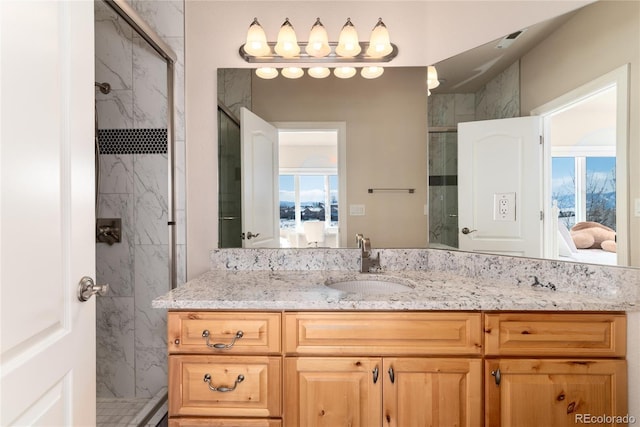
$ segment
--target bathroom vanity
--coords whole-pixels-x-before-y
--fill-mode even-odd
[[[426,270],[392,270],[377,274],[365,274],[344,270],[279,270],[271,260],[268,269],[250,270],[221,269],[213,270],[154,301],[154,307],[169,309],[168,324],[169,380],[169,413],[171,426],[379,426],[467,426],[532,425],[575,426],[577,417],[604,415],[627,415],[626,311],[636,311],[634,287],[571,293],[567,284],[549,282],[537,276],[529,282],[510,280],[506,271],[499,272],[504,281],[478,274],[472,263],[464,263],[474,276],[457,267]],[[402,284],[406,289],[347,292],[333,288],[336,283],[364,280]]]

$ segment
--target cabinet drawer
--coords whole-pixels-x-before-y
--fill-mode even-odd
[[[231,354],[235,353],[250,354],[271,354],[280,353],[281,346],[280,331],[280,313],[208,312],[168,312],[168,347],[170,353]]]
[[[512,313],[491,313],[485,315],[485,354],[491,356],[523,356],[594,357],[624,357],[626,353],[626,318],[624,314],[538,313],[534,314]]]
[[[169,420],[169,427],[249,427],[281,427],[282,423],[281,420],[262,419],[240,419],[218,418],[173,418]]]
[[[281,412],[281,358],[265,356],[194,356],[172,355],[169,359],[169,388],[172,392],[169,399],[169,416],[187,415],[202,416],[280,417]],[[216,391],[211,388],[223,388]],[[209,382],[204,380],[210,378]]]
[[[289,354],[346,355],[440,355],[444,354],[461,355],[480,355],[482,351],[481,313],[440,313],[350,312],[346,313],[326,312],[317,313],[285,313],[284,331],[285,337],[285,352]]]

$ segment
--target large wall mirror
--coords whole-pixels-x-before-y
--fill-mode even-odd
[[[576,11],[533,26],[436,64],[442,84],[427,97],[426,67],[388,67],[379,79],[303,78],[262,80],[249,69],[218,69],[220,205],[220,247],[248,247],[242,224],[240,128],[237,122],[243,106],[275,126],[282,136],[279,147],[279,247],[354,247],[356,232],[370,237],[374,247],[399,248],[436,247],[571,260],[594,263],[628,265],[640,249],[640,238],[628,232],[630,201],[621,196],[636,190],[629,178],[627,151],[637,157],[638,133],[620,134],[621,96],[630,97],[625,103],[638,104],[637,72],[631,73],[626,64],[638,61],[640,22],[634,2],[597,2]],[[465,182],[477,187],[479,179],[467,176],[472,167],[459,169],[459,164],[477,164],[481,158],[503,158],[508,150],[502,150],[500,155],[480,154],[475,158],[459,160],[460,154],[461,134],[471,132],[459,123],[495,122],[540,114],[543,132],[557,142],[540,149],[539,192],[545,201],[535,213],[541,233],[533,251],[469,247],[466,238],[480,242],[482,221],[467,203],[475,196],[459,197]],[[509,225],[510,214],[520,219],[521,199],[532,191],[490,191],[489,222]],[[594,241],[597,250],[583,251],[570,235],[575,223],[596,223],[588,233],[615,242],[613,251]],[[509,170],[524,173],[515,165],[530,164],[530,155],[521,153],[518,161],[502,160]],[[637,129],[637,117],[626,117],[626,128]],[[502,168],[492,165],[481,176]],[[572,113],[559,102],[576,107]],[[628,86],[615,86],[626,79]]]

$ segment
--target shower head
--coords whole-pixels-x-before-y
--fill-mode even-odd
[[[97,82],[95,82],[95,86],[98,87],[103,94],[106,94],[110,93],[111,87],[109,83],[105,82],[101,83]]]

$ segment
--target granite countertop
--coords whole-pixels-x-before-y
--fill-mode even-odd
[[[433,271],[413,271],[407,270],[365,274],[347,271],[286,271],[256,270],[250,271],[212,270],[154,300],[153,308],[203,310],[218,309],[291,310],[554,310],[601,311],[638,311],[634,300],[630,300],[623,295],[598,296],[557,290],[554,285],[535,282],[531,284],[514,284],[491,279],[465,277],[451,272]],[[370,294],[345,292],[329,288],[326,283],[353,279],[392,281],[408,285],[407,290],[386,294]]]

